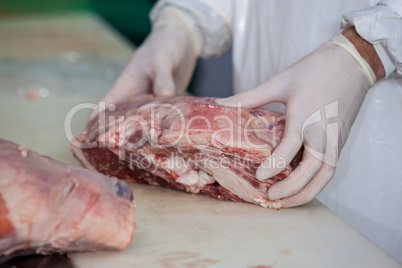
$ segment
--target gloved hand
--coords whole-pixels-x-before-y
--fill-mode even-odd
[[[337,163],[338,155],[348,136],[349,132],[361,106],[368,89],[375,82],[375,76],[367,62],[357,52],[354,56],[343,47],[329,42],[319,48],[284,71],[275,76],[265,83],[249,91],[224,99],[216,100],[220,104],[234,106],[240,105],[244,108],[251,108],[260,107],[272,102],[279,102],[284,104],[286,108],[286,124],[282,141],[270,157],[261,164],[256,173],[257,179],[263,181],[281,172],[292,160],[303,144],[305,148],[302,161],[289,177],[273,185],[268,192],[270,199],[279,201],[283,208],[301,205],[309,202],[323,189],[333,176]],[[279,166],[269,167],[270,163],[283,163]]]
[[[153,25],[152,31],[144,42],[134,53],[131,60],[116,82],[111,90],[103,97],[101,101],[105,101],[106,105],[120,101],[131,95],[146,93],[169,96],[183,93],[186,89],[189,83],[195,67],[197,57],[200,53],[201,47],[200,41],[195,32],[178,11],[173,8],[166,8],[159,16]],[[91,118],[96,115],[99,111],[95,111],[91,114]]]

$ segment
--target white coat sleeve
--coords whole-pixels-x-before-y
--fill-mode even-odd
[[[187,22],[195,32],[201,42],[201,48],[200,57],[210,57],[220,55],[228,49],[232,40],[232,9],[233,1],[223,0],[159,0],[151,11],[150,16],[151,22],[155,23],[161,13],[168,8],[175,8],[180,14],[182,19],[185,19]]]
[[[360,10],[343,14],[341,26],[344,29],[354,26],[359,35],[373,45],[384,66],[387,77],[396,70],[397,76],[402,76],[402,0],[383,0],[375,6]]]

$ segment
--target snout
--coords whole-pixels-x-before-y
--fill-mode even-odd
[[[131,187],[126,183],[121,181],[117,181],[114,186],[114,191],[117,196],[124,198],[130,201],[133,201],[133,196]]]

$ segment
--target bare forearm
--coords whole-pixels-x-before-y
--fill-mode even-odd
[[[385,77],[385,70],[383,65],[372,44],[368,42],[360,36],[357,32],[354,27],[344,30],[342,33],[355,47],[361,56],[365,59],[372,69],[376,76],[377,80],[379,80]]]

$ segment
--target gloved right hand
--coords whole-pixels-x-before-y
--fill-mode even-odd
[[[256,179],[264,181],[278,174],[286,168],[304,144],[304,151],[302,160],[294,171],[285,179],[276,183],[269,188],[268,195],[271,200],[278,200],[276,206],[289,207],[299,206],[310,202],[326,185],[332,179],[340,152],[346,141],[353,124],[369,88],[374,85],[375,80],[385,77],[385,70],[373,46],[359,36],[357,32],[351,28],[333,39],[258,87],[226,99],[220,99],[215,102],[223,105],[234,106],[241,104],[243,108],[257,108],[273,102],[283,103],[286,107],[286,123],[282,140],[271,156],[262,163],[256,173]]]
[[[195,32],[191,27],[174,8],[166,8],[154,23],[151,33],[144,42],[134,53],[131,60],[112,88],[101,100],[106,102],[106,107],[110,104],[123,100],[129,96],[144,93],[152,93],[161,96],[168,96],[182,94],[186,89],[189,83],[195,67],[196,61],[201,49],[200,41]],[[89,118],[94,117],[98,111],[94,111]]]

